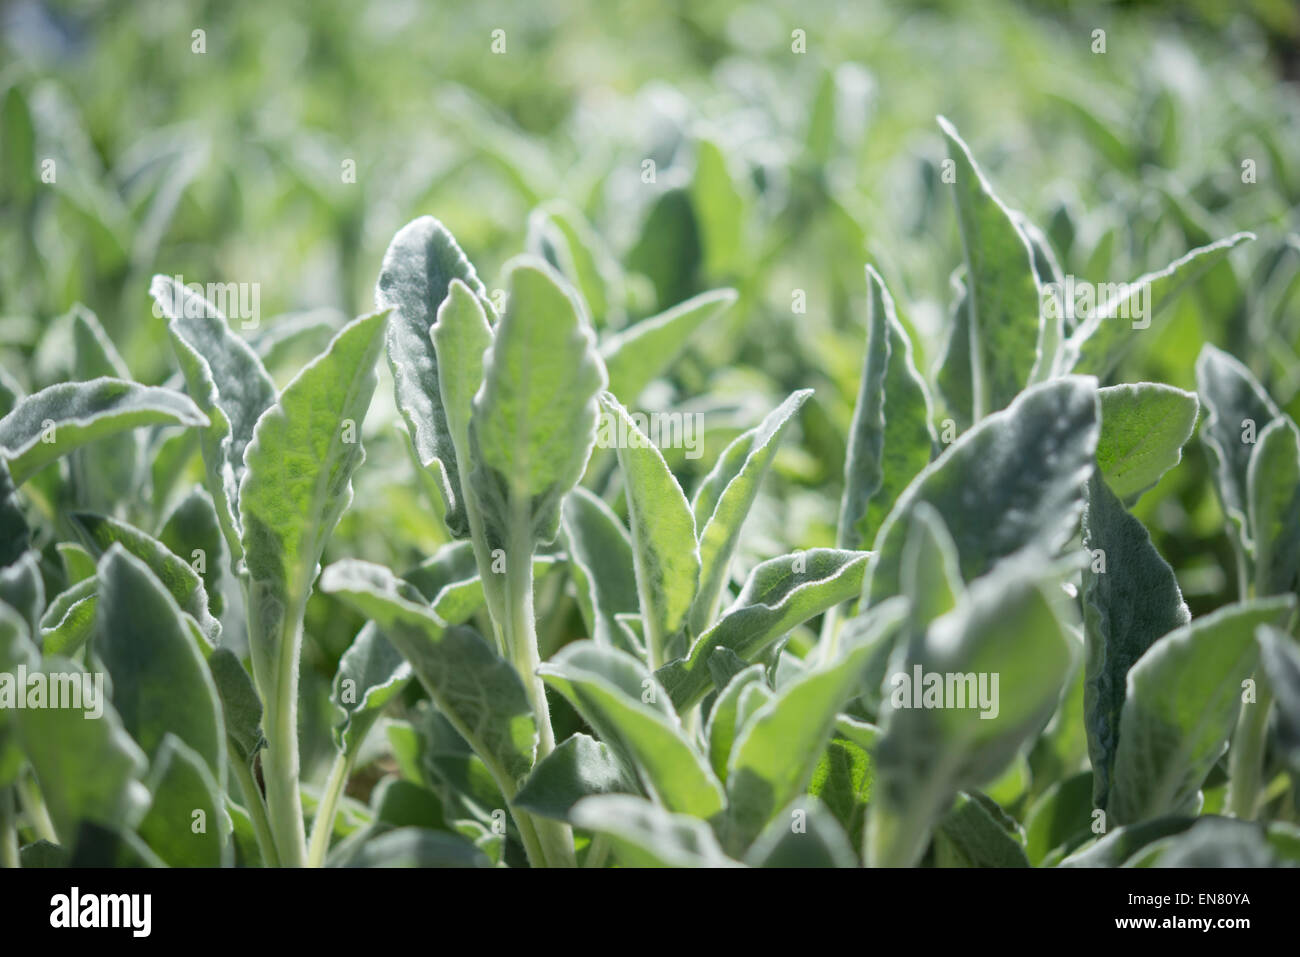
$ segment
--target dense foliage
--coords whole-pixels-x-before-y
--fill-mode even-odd
[[[1299,103],[1283,75],[1299,29],[1291,8],[1259,2],[1225,20],[1167,19],[1153,9],[784,4],[470,6],[456,16],[401,2],[303,4],[299,21],[272,5],[31,3],[7,8],[0,111],[0,857],[5,865],[710,866],[1277,864],[1300,862],[1300,372]],[[78,707],[51,706],[75,685]]]

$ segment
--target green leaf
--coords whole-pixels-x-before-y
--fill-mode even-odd
[[[31,639],[27,624],[18,613],[5,603],[0,602],[0,702],[4,703],[0,710],[0,788],[8,787],[18,775],[24,762],[20,747],[18,722],[22,714],[14,708],[18,702],[9,695],[26,694],[15,679],[20,667],[32,673],[40,668],[41,653]]]
[[[579,601],[592,638],[599,644],[620,647],[626,651],[638,653],[617,623],[617,615],[638,613],[639,607],[632,541],[619,519],[602,499],[579,486],[563,502],[561,518],[563,536]]]
[[[448,628],[412,590],[384,568],[350,559],[330,566],[322,576],[321,590],[335,595],[372,621],[406,659],[436,705],[489,768],[498,787],[508,796],[515,794],[517,784],[532,768],[536,732],[532,715],[519,675],[475,631],[464,627]]]
[[[958,791],[980,787],[997,778],[1031,736],[1039,732],[1053,713],[1076,656],[1076,642],[1059,616],[1057,595],[1065,568],[1054,565],[1035,549],[1029,549],[972,582],[953,610],[934,621],[896,660],[901,665],[889,677],[882,719],[882,735],[875,751],[877,783],[868,820],[867,850],[874,865],[908,866],[921,856],[929,829],[941,817]],[[948,707],[920,707],[934,682],[934,674],[945,691],[951,686],[952,697],[935,699]],[[985,696],[971,703],[968,690]]]
[[[493,332],[482,300],[461,279],[453,278],[441,305],[437,309],[437,320],[430,331],[438,363],[437,379],[442,411],[456,459],[447,466],[457,470],[453,492],[457,497],[454,506],[449,506],[444,520],[454,535],[464,535],[472,525],[461,490],[468,481],[471,457],[469,433],[474,397],[484,379],[484,356],[493,339]]]
[[[728,763],[727,788],[729,802],[725,845],[736,850],[749,846],[777,811],[806,790],[843,704],[855,693],[869,660],[883,642],[889,640],[900,623],[897,617],[827,667],[809,671],[785,687],[752,716],[736,738]]]
[[[1153,383],[1138,383],[1100,389],[1101,429],[1097,450],[1098,467],[1110,488],[1121,500],[1132,501],[1156,484],[1164,474],[1180,462],[1183,447],[1195,429],[1199,408],[1196,395],[1165,385]]]
[[[756,566],[734,602],[714,626],[696,640],[687,655],[663,666],[655,675],[668,691],[676,707],[685,711],[707,692],[711,683],[709,662],[718,647],[724,648],[749,662],[798,625],[859,593],[869,554],[864,552],[816,548],[771,559]]]
[[[937,438],[933,428],[931,402],[927,387],[914,362],[911,342],[897,317],[892,297],[878,273],[867,265],[868,302],[866,356],[849,436],[843,497],[841,501],[837,542],[841,547],[866,548],[905,487],[929,463]]]
[[[805,795],[797,798],[771,821],[767,828],[753,844],[744,860],[751,867],[774,868],[853,868],[858,866],[858,860],[841,825],[815,796]]]
[[[508,301],[492,345],[484,358],[485,379],[474,400],[470,437],[474,463],[472,492],[483,516],[487,543],[493,548],[529,547],[532,543],[550,543],[558,531],[560,505],[565,494],[580,480],[594,446],[598,413],[597,398],[606,381],[589,325],[557,274],[541,261],[520,257],[508,265]],[[528,543],[509,541],[512,528],[520,535],[525,527],[533,539]]]
[[[1040,290],[1033,264],[1033,252],[1011,211],[999,200],[954,127],[942,116],[938,121],[948,142],[950,158],[955,165],[953,193],[967,271],[967,325],[971,352],[974,416],[977,422],[988,412],[1003,409],[1034,378],[1043,363],[1050,363],[1053,357],[1042,354],[1045,322],[1040,315]]]
[[[1195,810],[1197,795],[1209,772],[1225,751],[1238,715],[1242,684],[1254,671],[1258,650],[1253,634],[1261,624],[1283,625],[1296,609],[1293,595],[1228,606],[1182,627],[1156,642],[1130,670],[1114,764],[1114,781],[1106,808],[1112,823],[1127,824],[1169,813],[1188,813]]]
[[[151,806],[138,828],[139,835],[166,864],[173,867],[221,867],[228,863],[228,844],[223,835],[225,812],[220,798],[221,791],[203,759],[174,735],[167,734],[161,743],[145,784],[153,796]]]
[[[739,296],[734,289],[724,288],[701,293],[657,315],[644,319],[605,339],[599,348],[608,372],[609,391],[621,401],[632,405],[653,380],[664,373],[681,354],[690,339],[705,323],[724,312],[734,304]]]
[[[184,395],[165,388],[144,386],[118,379],[102,378],[87,382],[69,382],[48,387],[19,401],[11,412],[0,421],[0,456],[6,460],[15,485],[20,485],[51,462],[86,444],[130,429],[153,425],[208,426],[208,418]]]
[[[699,586],[691,606],[689,623],[693,634],[701,634],[717,617],[717,611],[730,577],[730,566],[743,524],[756,497],[761,483],[775,457],[785,429],[813,391],[807,389],[795,392],[757,426],[730,443],[699,487],[692,503],[695,526],[698,530],[700,564]]]
[[[538,670],[545,682],[565,697],[605,743],[627,763],[637,768],[643,788],[668,810],[707,819],[723,809],[723,789],[707,763],[692,749],[665,693],[641,663],[626,653],[585,640],[568,645]]]
[[[70,656],[76,653],[93,633],[98,599],[98,580],[92,577],[80,582],[61,593],[51,601],[40,621],[41,647],[45,653]]]
[[[957,796],[955,804],[939,821],[934,835],[935,867],[1029,867],[1030,863],[1026,855],[1022,838],[1008,830],[1000,816],[1004,814],[989,798],[962,793]]]
[[[1131,333],[1145,330],[1187,288],[1209,269],[1222,260],[1233,247],[1256,238],[1253,233],[1241,232],[1221,240],[1192,250],[1160,271],[1146,274],[1120,287],[1118,292],[1102,303],[1098,303],[1092,314],[1084,318],[1061,349],[1058,373],[1075,372],[1103,377],[1109,374],[1133,346],[1137,337]],[[1202,388],[1202,400],[1207,397]]]
[[[240,487],[245,470],[245,452],[260,416],[277,401],[276,387],[253,349],[231,330],[224,316],[212,304],[167,276],[154,276],[150,290],[162,315],[168,319],[168,332],[189,393],[211,422],[200,437],[207,484],[234,559],[242,558],[239,506]]]
[[[1263,626],[1257,630],[1256,637],[1260,647],[1260,666],[1277,703],[1275,741],[1285,761],[1295,771],[1300,771],[1300,648],[1288,635],[1276,629]]]
[[[970,317],[969,296],[965,282],[961,278],[966,273],[963,266],[950,279],[953,300],[950,312],[949,332],[939,364],[935,372],[935,383],[948,413],[963,431],[973,422],[974,411],[972,353],[970,334]]]
[[[627,438],[617,442],[617,453],[626,488],[636,579],[651,665],[657,667],[684,627],[700,579],[700,550],[696,538],[696,522],[687,499],[658,449],[638,428],[621,404],[606,392],[601,398],[610,428]]]
[[[1188,623],[1190,616],[1173,571],[1156,550],[1144,525],[1127,511],[1106,484],[1094,475],[1088,482],[1087,505],[1083,521],[1083,547],[1093,554],[1081,577],[1085,643],[1084,711],[1089,755],[1094,772],[1094,806],[1105,807],[1111,784],[1111,768],[1120,738],[1128,672],[1159,638]]]
[[[711,710],[706,728],[706,735],[710,764],[720,781],[726,782],[728,763],[737,734],[743,724],[740,710],[741,696],[752,682],[764,683],[764,668],[760,663],[746,668],[734,676],[720,692]]]
[[[1063,860],[1060,866],[1067,868],[1119,867],[1150,844],[1185,831],[1200,819],[1184,816],[1167,816],[1136,824],[1112,829],[1102,838],[1082,848]]]
[[[14,563],[0,569],[0,603],[6,603],[22,616],[31,634],[37,634],[41,616],[41,610],[45,604],[44,582],[40,569],[39,553],[34,550],[25,551]]]
[[[491,863],[485,854],[462,838],[445,832],[413,827],[404,827],[388,831],[369,841],[343,863],[348,867],[375,868],[443,868],[490,867]]]
[[[1091,837],[1092,816],[1094,809],[1092,771],[1084,771],[1054,782],[1038,797],[1025,814],[1026,852],[1031,864],[1041,866],[1047,858],[1065,846],[1079,843]]]
[[[180,608],[147,566],[116,544],[107,550],[98,567],[99,595],[95,651],[112,677],[112,699],[126,729],[147,754],[156,755],[165,735],[172,733],[201,756],[218,782],[225,780],[225,739],[218,694],[198,645],[190,639]]]
[[[642,798],[626,795],[604,795],[585,798],[574,806],[572,814],[574,825],[606,836],[614,846],[619,860],[629,867],[726,867],[738,865],[724,854],[707,824],[693,816],[672,813]]]
[[[514,805],[526,811],[545,817],[569,821],[572,809],[579,800],[592,795],[615,793],[639,794],[641,790],[634,773],[624,765],[608,746],[580,732],[563,742],[539,763],[514,799]]]
[[[331,702],[342,717],[335,727],[335,744],[344,754],[353,754],[383,707],[404,688],[411,674],[411,667],[401,654],[383,635],[373,622],[368,622],[359,632],[354,641],[341,658],[332,686]]]
[[[472,542],[456,541],[441,546],[428,558],[402,576],[403,580],[411,584],[423,595],[439,618],[449,624],[460,624],[466,622],[484,605],[485,597]],[[547,573],[561,560],[562,556],[544,553],[533,556],[533,573],[536,579]]]
[[[197,485],[168,514],[158,534],[158,538],[171,552],[189,562],[191,568],[196,568],[203,581],[211,614],[219,619],[224,610],[222,580],[226,559],[222,533],[216,509],[208,492]]]
[[[61,845],[73,844],[81,821],[88,821],[107,827],[133,824],[148,806],[149,793],[139,779],[147,767],[147,758],[128,733],[113,706],[96,694],[92,711],[66,707],[29,708],[21,712],[19,730]],[[48,684],[60,675],[85,687],[92,681],[75,663],[61,657],[46,657],[40,669]],[[87,715],[102,707],[100,718],[87,721]]]
[[[1300,433],[1289,419],[1284,416],[1269,423],[1259,435],[1247,471],[1247,515],[1255,549],[1254,562],[1255,594],[1264,596],[1296,592],[1300,587]]]
[[[387,335],[387,356],[393,374],[395,402],[408,428],[418,461],[424,469],[434,472],[446,507],[445,521],[454,535],[462,536],[468,533],[457,455],[443,402],[437,353],[430,331],[453,280],[459,280],[479,299],[486,300],[486,289],[450,232],[436,219],[425,215],[404,226],[394,237],[384,257],[375,293],[378,308],[393,311]]]
[[[854,740],[839,729],[853,720],[840,715],[836,720],[836,731],[818,761],[808,787],[808,793],[820,799],[848,834],[851,847],[862,847],[866,808],[869,803],[874,784],[874,770],[869,748],[874,746],[874,740]]]
[[[7,465],[0,455],[0,568],[6,568],[16,563],[27,550],[30,539],[30,531],[23,514],[14,483]]]
[[[690,199],[703,250],[703,270],[707,276],[728,276],[739,272],[744,263],[750,198],[750,190],[743,189],[749,182],[730,169],[727,156],[716,143],[702,138],[695,141],[695,169],[689,190]]]
[[[264,743],[261,727],[263,707],[250,675],[237,656],[229,648],[215,648],[208,657],[208,666],[221,702],[227,742],[236,759],[248,763]]]
[[[79,450],[72,455],[72,464],[80,501],[105,511],[135,491],[141,462],[141,436],[134,432],[127,432]],[[74,361],[71,378],[76,381],[87,381],[102,377],[131,380],[130,371],[93,313],[80,304],[75,304],[68,316],[71,326]]]
[[[619,264],[577,208],[563,201],[551,201],[533,210],[529,215],[526,245],[528,251],[547,260],[553,267],[569,278],[582,295],[595,325],[621,327],[625,320],[625,292]]]
[[[94,576],[96,569],[96,558],[89,550],[74,542],[60,542],[56,546],[66,578],[70,585],[74,585]]]
[[[306,366],[286,387],[278,400],[259,421],[245,455],[247,468],[239,492],[243,546],[249,578],[250,649],[256,681],[269,708],[281,681],[290,679],[288,669],[296,669],[299,625],[326,541],[352,498],[351,475],[366,457],[360,440],[361,426],[377,381],[375,371],[386,315],[379,313],[352,321],[333,339],[325,353]]]
[[[1282,414],[1248,369],[1232,356],[1206,343],[1196,361],[1197,390],[1208,412],[1201,436],[1212,456],[1215,486],[1225,514],[1232,523],[1240,545],[1248,550],[1254,541],[1252,531],[1247,524],[1248,498],[1248,471],[1255,444],[1268,424]]]
[[[1092,471],[1100,424],[1094,378],[1068,377],[1028,388],[1007,409],[984,420],[964,434],[917,477],[899,499],[878,534],[863,593],[864,607],[899,593],[901,559],[912,512],[919,502],[926,502],[938,512],[957,546],[962,577],[968,581],[988,571],[996,561],[1032,543],[1053,554],[1073,535],[1083,503],[1082,485]]]
[[[120,544],[126,551],[142,561],[164,586],[183,611],[193,617],[209,640],[215,642],[221,631],[220,623],[210,615],[207,591],[202,579],[193,568],[156,539],[128,523],[104,516],[83,512],[72,512],[67,519],[97,557],[103,556],[114,543]]]

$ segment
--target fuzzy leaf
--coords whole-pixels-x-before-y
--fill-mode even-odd
[[[1212,457],[1215,487],[1225,514],[1232,523],[1240,545],[1249,550],[1253,543],[1253,534],[1247,523],[1248,499],[1248,471],[1255,444],[1269,423],[1282,414],[1248,369],[1234,357],[1208,344],[1202,348],[1196,363],[1197,388],[1208,414],[1200,434]]]
[[[485,379],[474,400],[469,434],[474,464],[472,491],[483,517],[489,547],[528,547],[530,543],[509,541],[511,530],[525,522],[534,543],[549,543],[557,534],[561,501],[581,477],[594,446],[598,412],[596,398],[607,382],[589,325],[557,274],[538,259],[518,258],[508,267],[508,304],[484,361]]]
[[[456,451],[443,402],[437,353],[430,331],[453,280],[460,280],[475,297],[486,298],[486,290],[450,232],[437,220],[425,215],[404,226],[394,237],[384,257],[375,293],[377,307],[393,311],[387,335],[387,356],[393,374],[395,401],[410,433],[417,460],[423,468],[434,473],[446,507],[445,521],[454,535],[462,536],[468,533]]]
[[[617,615],[638,613],[639,605],[632,544],[628,533],[612,510],[599,497],[578,486],[564,501],[561,519],[564,539],[580,603],[592,637],[599,644],[616,646],[632,652],[617,621]]]
[[[563,742],[556,749],[539,763],[514,799],[514,805],[528,812],[545,817],[569,821],[574,804],[584,798],[593,795],[612,793],[639,794],[641,790],[634,773],[619,760],[607,745],[579,732]]]
[[[696,523],[685,495],[659,451],[629,417],[626,410],[607,392],[600,399],[613,428],[626,433],[627,442],[619,441],[617,452],[626,488],[636,576],[641,612],[648,640],[651,663],[657,665],[685,624],[699,581],[701,567],[696,535]]]
[[[702,633],[717,616],[717,610],[730,577],[730,566],[743,524],[756,498],[761,483],[776,455],[784,431],[803,404],[812,394],[812,390],[801,390],[794,393],[760,423],[730,443],[697,491],[692,504],[695,526],[698,530],[700,563],[699,584],[690,611],[690,627],[694,634]]]
[[[1256,238],[1253,233],[1243,232],[1192,250],[1161,270],[1138,277],[1105,302],[1098,304],[1091,315],[1084,318],[1063,346],[1058,371],[1107,376],[1133,346],[1136,338],[1132,333],[1146,329],[1179,295],[1209,269],[1222,260],[1233,247]]]
[[[682,352],[689,340],[700,327],[732,306],[739,296],[734,289],[724,288],[699,294],[659,314],[640,321],[603,341],[599,350],[608,370],[609,391],[624,403],[632,404],[652,381],[665,372]]]
[[[536,733],[532,714],[519,676],[476,631],[465,627],[446,627],[410,586],[403,583],[385,568],[349,559],[330,566],[322,576],[321,590],[336,596],[373,621],[386,638],[402,653],[438,708],[487,765],[498,787],[509,796],[515,793],[517,784],[532,767]]]
[[[1173,387],[1154,383],[1138,383],[1100,389],[1101,429],[1097,452],[1098,467],[1110,488],[1121,500],[1132,501],[1156,484],[1164,474],[1180,462],[1183,447],[1195,429],[1199,407],[1196,395]]]
[[[582,640],[568,645],[538,670],[548,685],[564,695],[606,744],[640,774],[642,787],[668,810],[707,819],[723,809],[723,789],[705,761],[692,749],[666,695],[640,662],[625,653]]]
[[[208,426],[208,418],[185,395],[165,388],[144,386],[118,379],[101,378],[86,382],[69,382],[51,386],[20,400],[9,414],[0,420],[0,456],[6,461],[15,485],[20,485],[45,466],[87,443],[138,427],[156,425]]]
[[[716,624],[697,639],[686,656],[671,662],[656,672],[656,677],[670,693],[675,706],[684,711],[706,693],[712,681],[708,665],[713,653],[721,646],[748,662],[797,625],[858,594],[869,553],[832,549],[812,549],[761,562],[753,571],[735,601]]]
[[[168,318],[168,332],[189,393],[211,422],[200,436],[207,483],[234,558],[241,558],[239,511],[240,484],[245,470],[245,449],[252,439],[257,420],[276,400],[276,387],[253,349],[230,329],[228,322],[216,307],[169,277],[154,276],[150,291],[163,315]]]
[[[155,756],[166,735],[173,734],[202,757],[216,781],[225,782],[225,736],[218,693],[198,645],[192,640],[176,602],[145,564],[116,544],[107,551],[99,564],[99,600],[96,612],[96,653],[112,677],[112,699],[126,729],[147,754]]]
[[[939,514],[957,546],[962,576],[968,581],[986,572],[998,560],[1032,543],[1054,554],[1074,532],[1083,503],[1082,486],[1092,470],[1099,429],[1095,379],[1087,377],[1066,377],[1026,389],[1008,408],[985,419],[963,435],[917,477],[899,499],[878,534],[863,594],[864,607],[899,593],[901,560],[911,513],[919,502],[927,502]]]
[[[1156,642],[1129,671],[1113,771],[1114,782],[1106,806],[1113,823],[1130,824],[1167,813],[1190,813],[1207,775],[1226,749],[1238,715],[1242,683],[1252,674],[1259,654],[1254,632],[1260,624],[1283,625],[1296,608],[1293,595],[1228,606],[1182,627]]]
[[[1086,657],[1085,662],[1084,710],[1089,754],[1094,772],[1095,806],[1104,808],[1110,788],[1111,769],[1121,732],[1127,675],[1132,667],[1159,638],[1187,624],[1191,618],[1172,569],[1157,552],[1144,525],[1130,514],[1106,484],[1095,476],[1088,482],[1088,500],[1083,521],[1083,546],[1093,554],[1083,572],[1082,589]]]
[[[243,543],[249,577],[250,642],[255,677],[264,697],[280,685],[283,663],[280,643],[297,639],[290,632],[301,619],[326,541],[352,498],[351,475],[366,457],[361,442],[361,427],[377,381],[375,371],[386,315],[380,313],[354,320],[333,339],[326,351],[298,374],[259,422],[245,456],[247,466],[239,496]]]
[[[672,813],[642,798],[626,795],[603,795],[585,798],[573,807],[572,818],[574,825],[606,836],[614,845],[619,859],[628,867],[720,867],[739,866],[723,853],[708,825],[696,817]]]
[[[936,441],[929,392],[914,363],[911,342],[896,315],[893,300],[877,271],[867,266],[868,301],[866,357],[849,435],[844,492],[840,507],[838,545],[849,548],[863,548],[869,545],[897,498],[917,474],[929,464]]]
[[[1053,359],[1042,354],[1044,322],[1040,314],[1040,292],[1030,246],[1011,211],[998,199],[956,129],[942,116],[938,121],[948,142],[949,157],[956,165],[953,191],[966,265],[967,307],[975,418],[1006,407],[1031,380],[1038,366]]]
[[[1300,589],[1300,434],[1289,418],[1281,417],[1268,424],[1260,434],[1249,464],[1247,475],[1247,515],[1255,548],[1254,562],[1255,592],[1260,597],[1294,592]]]

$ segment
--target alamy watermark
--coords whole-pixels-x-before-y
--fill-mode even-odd
[[[628,412],[626,419],[603,410],[597,428],[596,445],[601,448],[643,448],[647,440],[659,449],[672,448],[683,448],[687,459],[699,459],[703,454],[704,413],[698,412]]]
[[[1149,282],[1127,283],[1091,283],[1067,274],[1061,282],[1043,283],[1041,309],[1044,316],[1051,319],[1063,318],[1075,322],[1091,318],[1095,315],[1102,319],[1121,319],[1131,321],[1134,329],[1145,329],[1150,326],[1152,314],[1151,301],[1151,286]]]
[[[208,312],[207,306],[212,305],[217,313],[232,321],[238,321],[242,330],[254,330],[260,326],[260,283],[186,283],[181,275],[171,277],[178,288],[182,287],[193,294],[187,297],[177,297],[177,305],[183,309],[186,318],[203,318]],[[156,301],[153,308],[154,315],[159,318],[166,318],[162,304]]]
[[[949,673],[927,672],[917,663],[910,672],[897,672],[890,676],[891,693],[890,702],[893,709],[980,709],[980,719],[995,719],[1000,712],[998,673]]]
[[[20,663],[15,672],[0,672],[0,709],[26,710],[53,709],[83,710],[85,719],[98,719],[104,714],[104,673],[28,671],[26,665]]]

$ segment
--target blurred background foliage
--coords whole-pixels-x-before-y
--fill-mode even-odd
[[[1094,282],[1121,282],[1162,267],[1191,248],[1247,228],[1259,235],[1182,295],[1168,319],[1144,333],[1112,381],[1158,380],[1194,389],[1193,361],[1203,341],[1224,347],[1246,362],[1294,417],[1300,412],[1300,219],[1299,8],[1289,0],[1178,3],[983,2],[664,2],[423,3],[416,0],[13,2],[0,9],[0,357],[8,386],[26,392],[70,376],[65,316],[78,301],[97,313],[139,381],[165,382],[175,367],[146,292],[156,271],[198,282],[258,283],[262,322],[250,331],[282,385],[347,318],[369,309],[382,252],[398,227],[426,212],[446,222],[493,289],[507,258],[539,242],[548,210],[592,225],[601,279],[589,297],[595,323],[614,329],[711,287],[735,286],[740,302],[700,332],[669,375],[641,396],[642,408],[705,411],[705,455],[672,461],[690,489],[726,442],[797,387],[816,388],[748,526],[736,575],[777,552],[833,542],[847,431],[864,351],[865,261],[881,270],[913,335],[920,367],[932,374],[947,334],[960,241],[939,173],[945,153],[935,114],[954,120],[1003,199],[1045,232],[1063,272]],[[382,384],[366,426],[369,463],[360,473],[357,498],[325,558],[354,555],[409,568],[447,536],[411,470],[388,389]],[[1233,560],[1199,443],[1191,444],[1185,462],[1137,507],[1198,615],[1233,598]],[[306,741],[315,754],[328,754],[326,685],[359,622],[316,598],[308,625]]]

